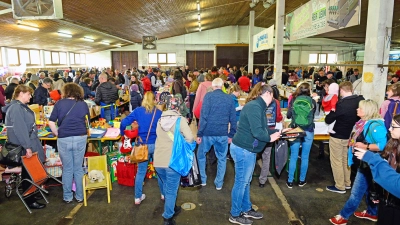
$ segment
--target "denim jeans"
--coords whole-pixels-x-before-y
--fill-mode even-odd
[[[72,187],[73,179],[76,185],[75,198],[78,200],[83,200],[83,187],[82,181],[84,173],[82,165],[86,148],[87,134],[82,136],[74,136],[62,138],[57,138],[57,146],[58,150],[63,166],[62,178],[63,186],[63,199],[66,201],[72,201],[73,199]]]
[[[299,155],[299,151],[300,145],[301,143],[302,149],[301,159],[300,176],[300,181],[305,181],[308,168],[309,158],[309,156],[314,136],[314,132],[312,132],[306,131],[306,136],[302,138],[298,138],[293,141],[290,141],[290,149],[291,153],[290,156],[289,171],[288,182],[293,182],[294,177],[294,173],[296,169],[297,161]]]
[[[201,142],[199,146],[197,155],[199,168],[202,182],[204,184],[206,184],[207,178],[205,167],[206,167],[206,154],[210,149],[213,144],[214,146],[215,153],[218,160],[217,170],[217,174],[214,183],[217,188],[222,188],[225,174],[226,170],[226,156],[228,148],[228,136],[203,136]]]
[[[104,117],[108,123],[111,119],[111,109],[109,108],[104,108]]]
[[[364,174],[359,171],[358,171],[355,178],[350,196],[340,213],[340,214],[343,218],[347,219],[355,212],[365,194],[366,198],[364,199],[366,200],[367,208],[367,213],[376,217],[378,208],[376,204],[369,200],[369,187],[368,182]]]
[[[250,183],[252,179],[252,174],[253,174],[256,161],[256,154],[244,149],[237,146],[232,143],[230,147],[231,151],[231,156],[235,163],[235,179],[231,195],[232,201],[231,199],[232,204],[230,213],[233,217],[237,217],[243,212],[247,212],[251,209],[252,205],[250,198]]]
[[[146,161],[138,163],[138,167],[136,176],[135,181],[135,198],[141,198],[142,194],[143,187],[143,183],[145,178],[146,172],[147,174],[147,169],[149,161]],[[149,158],[153,158],[153,156],[155,148],[155,144],[148,144],[148,152]],[[160,180],[158,176],[158,184],[162,195],[163,194],[164,195],[162,183],[161,184]]]
[[[161,185],[164,192],[165,201],[164,208],[164,213],[161,215],[166,219],[172,218],[174,214],[175,213],[174,208],[176,204],[177,195],[179,187],[181,175],[172,169],[168,168],[155,168],[157,172],[160,182],[161,180]]]

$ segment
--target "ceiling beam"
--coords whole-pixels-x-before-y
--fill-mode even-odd
[[[0,15],[10,13],[12,12],[12,9],[10,8],[8,9],[0,10]]]

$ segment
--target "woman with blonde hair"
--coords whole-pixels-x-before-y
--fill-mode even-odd
[[[387,140],[387,131],[383,120],[379,114],[378,109],[378,104],[372,100],[363,100],[359,102],[359,107],[357,110],[357,115],[361,118],[355,125],[349,139],[348,164],[350,167],[353,163],[353,158],[354,148],[366,149],[367,151],[378,152],[384,150]],[[330,219],[331,224],[346,224],[349,218],[352,214],[359,218],[373,221],[377,221],[377,204],[371,201],[369,192],[372,182],[372,175],[369,166],[365,163],[359,162],[357,173],[352,188],[351,195],[338,215]],[[364,196],[367,204],[367,210],[360,212],[355,212]]]
[[[146,92],[143,98],[142,105],[131,112],[126,118],[121,121],[120,130],[121,128],[121,134],[124,134],[125,127],[131,125],[135,120],[139,125],[139,136],[143,144],[147,144],[148,150],[149,158],[152,158],[155,148],[155,142],[157,137],[156,130],[157,126],[157,122],[161,117],[162,111],[156,108],[155,96],[154,96],[153,92]],[[139,205],[145,198],[146,194],[142,194],[143,184],[147,169],[148,161],[138,163],[137,174],[135,180],[135,204]],[[161,184],[160,187],[161,193],[163,193]],[[160,198],[164,199],[163,194]]]
[[[189,93],[189,97],[190,111],[191,117],[189,121],[189,125],[190,124],[194,116],[193,113],[193,108],[196,95],[196,92],[199,86],[199,83],[196,77],[193,73],[189,73],[188,78],[188,79],[190,82]]]

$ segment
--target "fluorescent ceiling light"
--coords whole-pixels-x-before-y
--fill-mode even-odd
[[[110,45],[110,43],[105,41],[100,42],[105,45]]]
[[[199,32],[203,31],[202,30],[201,26],[200,28],[199,26]]]
[[[201,3],[197,2],[197,10],[200,11],[200,4]]]
[[[198,15],[198,19],[200,22],[201,19],[200,12]]]
[[[70,38],[73,36],[71,34],[62,32],[57,32],[59,36],[61,36]]]
[[[83,39],[86,41],[90,42],[94,42],[94,39],[93,39],[89,37],[84,37]]]
[[[39,28],[32,26],[19,23],[16,24],[21,28],[30,30],[35,31],[39,31]]]
[[[120,44],[118,44],[114,46],[118,47],[122,47],[121,46]]]

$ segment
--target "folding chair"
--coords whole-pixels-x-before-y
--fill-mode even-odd
[[[88,172],[89,172],[93,170],[98,170],[103,171],[105,178],[102,182],[99,182],[91,183],[87,174],[84,175],[83,180],[84,202],[84,206],[87,206],[87,198],[86,191],[88,190],[92,190],[97,189],[106,188],[107,190],[108,203],[110,203],[110,190],[112,190],[112,185],[110,179],[110,173],[108,172],[106,155],[101,155],[103,156],[98,156],[88,157]]]
[[[48,174],[38,156],[38,153],[33,153],[31,158],[27,158],[26,156],[22,156],[22,162],[23,166],[29,174],[30,179],[25,179],[21,180],[21,182],[16,185],[16,192],[27,209],[31,214],[32,212],[27,204],[26,205],[25,199],[39,192],[40,192],[44,200],[49,203],[45,196],[44,197],[43,192],[47,194],[49,192],[44,189],[41,186],[46,182],[48,178],[51,178],[62,184],[62,182],[56,178],[49,174]],[[23,182],[27,182],[32,183],[30,187],[22,193],[20,193],[19,189]]]

